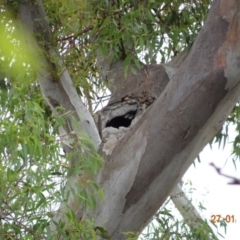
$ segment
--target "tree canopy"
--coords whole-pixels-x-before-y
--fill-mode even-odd
[[[92,210],[108,195],[101,185],[103,177],[98,175],[108,159],[101,148],[102,132],[97,126],[92,127],[93,119],[97,122],[97,112],[110,97],[109,88],[112,93],[110,102],[115,103],[119,95],[114,94],[129,76],[138,76],[140,70],[143,76],[147,65],[152,69],[172,61],[177,67],[182,63],[191,49],[207,17],[212,0],[177,0],[171,1],[165,0],[60,0],[28,0],[0,0],[0,37],[0,111],[1,125],[0,150],[1,154],[0,173],[0,236],[4,239],[62,239],[110,239],[108,228],[96,224]],[[225,143],[228,136],[228,125],[233,122],[239,131],[239,104],[236,103],[225,123],[218,133],[209,143],[218,142]],[[183,233],[176,233],[173,239],[189,239],[193,236],[201,238],[201,233],[193,232],[183,224]],[[119,85],[109,76],[119,62],[123,68],[121,72],[122,79]],[[240,139],[238,135],[233,143],[234,164],[238,160]],[[65,215],[58,217],[55,211],[65,205]],[[125,236],[132,239],[142,231],[136,233],[128,232]],[[181,137],[185,140],[188,136],[188,128]],[[130,189],[126,199],[138,198],[131,196]],[[88,212],[79,218],[78,211]],[[70,184],[75,181],[79,184],[77,188]],[[78,108],[79,113],[71,106],[69,102]],[[50,92],[57,97],[51,99]],[[140,131],[146,131],[144,127],[139,127]],[[74,195],[78,196],[77,201],[73,200]],[[165,216],[172,215],[165,210]],[[157,95],[148,106],[157,99]],[[167,234],[164,239],[171,239]],[[169,65],[169,73],[173,67]],[[201,53],[196,57],[202,57]]]

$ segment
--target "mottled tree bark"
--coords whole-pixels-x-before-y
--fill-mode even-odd
[[[98,226],[106,227],[113,239],[121,240],[127,238],[122,233],[128,231],[140,232],[159,208],[194,160],[207,143],[212,139],[219,130],[239,98],[240,90],[240,70],[239,66],[240,46],[239,0],[214,0],[208,17],[203,28],[199,34],[185,60],[171,62],[165,65],[156,65],[142,66],[137,75],[129,75],[125,80],[123,76],[122,62],[113,63],[107,74],[107,79],[111,82],[112,97],[109,104],[100,114],[102,118],[103,140],[98,151],[105,160],[103,169],[98,175],[96,180],[105,191],[104,200],[98,204],[97,208],[90,213],[75,205],[74,195],[68,203],[80,218],[90,217],[95,219]],[[50,105],[55,109],[55,101],[59,104],[64,106],[66,112],[73,109],[81,113],[75,116],[84,130],[93,140],[96,149],[98,148],[100,140],[91,116],[79,105],[81,101],[72,86],[71,80],[65,71],[58,82],[54,82],[48,75],[42,75],[40,79],[43,93],[49,100]],[[66,206],[62,205],[54,220],[63,219]],[[131,124],[123,126],[121,122],[127,122]],[[23,3],[22,8],[31,6]],[[36,8],[41,7],[36,5],[31,7]],[[71,185],[75,181],[71,179]],[[81,115],[86,117],[81,119]]]

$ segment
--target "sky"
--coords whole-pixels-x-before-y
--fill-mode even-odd
[[[235,223],[227,223],[227,233],[222,227],[221,229],[219,223],[215,224],[218,226],[218,231],[225,237],[218,239],[233,240],[238,240],[240,235],[240,185],[231,185],[227,184],[232,180],[219,175],[216,171],[209,163],[214,163],[216,166],[221,168],[223,173],[240,178],[240,160],[236,161],[236,170],[232,160],[231,154],[232,150],[232,142],[237,134],[234,126],[229,126],[228,133],[229,133],[229,137],[224,148],[217,143],[213,144],[211,149],[209,145],[207,145],[200,154],[200,158],[201,162],[195,161],[195,167],[193,163],[183,177],[183,181],[186,183],[191,180],[192,186],[186,185],[186,189],[185,193],[187,194],[190,187],[196,189],[192,191],[191,196],[194,205],[204,219],[208,219],[211,227],[210,219],[214,215],[220,215],[225,218],[227,215],[234,216]],[[200,202],[207,209],[202,211],[198,207]],[[212,227],[213,231],[216,228]]]
[[[234,240],[238,240],[240,235],[240,185],[231,185],[227,184],[232,180],[219,175],[216,171],[209,163],[213,162],[216,166],[221,168],[223,173],[240,178],[240,160],[236,161],[236,170],[232,161],[231,153],[232,145],[231,143],[237,134],[232,125],[229,130],[229,138],[228,142],[224,148],[218,146],[218,144],[214,144],[211,149],[208,144],[200,154],[201,163],[196,162],[195,166],[192,165],[183,177],[184,182],[191,181],[192,183],[192,187],[196,189],[192,194],[193,203],[198,209],[199,201],[207,209],[199,213],[205,218],[211,220],[211,216],[219,214],[223,217],[229,215],[234,216],[235,222],[227,223],[227,233],[225,234],[223,229],[218,228],[221,234],[226,237],[218,239]],[[216,225],[220,226],[219,223]]]

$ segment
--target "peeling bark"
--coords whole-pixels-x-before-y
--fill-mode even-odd
[[[239,33],[238,27],[237,8],[230,21],[226,21],[220,14],[220,1],[214,1],[206,23],[195,42],[187,58],[176,72],[164,90],[151,107],[147,109],[139,120],[117,143],[110,156],[105,156],[106,161],[103,172],[99,176],[98,180],[105,190],[106,196],[104,201],[93,215],[99,225],[104,222],[113,239],[126,239],[121,232],[130,231],[141,231],[169,194],[174,186],[180,179],[202,149],[217,133],[239,97],[240,91],[238,67],[239,43],[239,36],[234,38],[234,44],[228,40],[233,28]],[[227,43],[229,48],[224,48]],[[120,101],[121,96],[115,101]],[[172,69],[168,66],[168,72]],[[115,72],[114,67],[110,70]],[[222,52],[223,47],[224,49],[224,56]]]

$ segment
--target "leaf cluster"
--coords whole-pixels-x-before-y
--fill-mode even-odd
[[[74,85],[80,95],[86,97],[88,104],[97,99],[100,91],[105,87],[104,83],[100,78],[96,62],[98,57],[105,56],[111,56],[110,62],[122,60],[126,68],[133,64],[140,68],[140,61],[147,63],[164,62],[168,61],[171,57],[176,55],[186,47],[191,46],[202,26],[209,8],[210,0],[199,1],[179,0],[170,1],[156,0],[147,1],[129,0],[94,0],[90,1],[78,0],[62,1],[52,0],[43,1],[44,3],[48,18],[53,34],[52,43],[60,53],[63,60],[74,82]],[[130,71],[136,72],[133,67]]]

